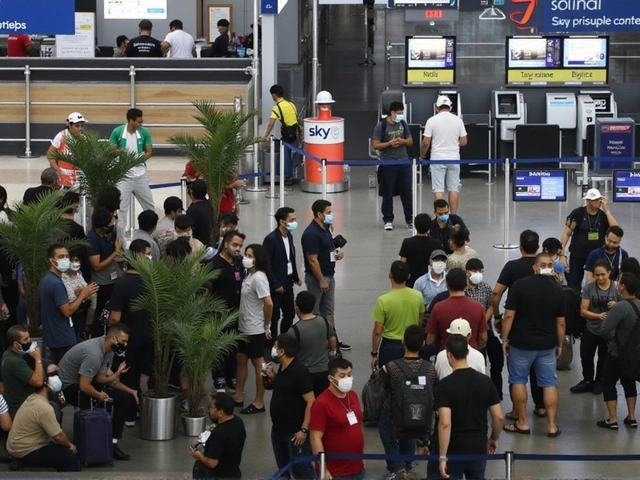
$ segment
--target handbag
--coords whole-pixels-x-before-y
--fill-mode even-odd
[[[287,143],[292,143],[297,140],[298,126],[297,121],[295,125],[287,126],[284,120],[284,115],[278,102],[276,105],[280,113],[281,129],[281,140]]]

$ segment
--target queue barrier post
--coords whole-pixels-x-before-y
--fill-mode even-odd
[[[328,159],[325,158],[321,159],[322,171],[321,170],[322,176],[322,197],[325,201],[327,198],[327,160]]]
[[[270,153],[269,172],[270,184],[269,189],[269,193],[266,197],[270,199],[278,198],[277,194],[275,191],[275,174],[276,176],[275,158],[276,152],[275,139],[273,135],[271,135],[269,140],[270,144]],[[270,213],[273,214],[273,211]]]
[[[320,452],[319,455],[319,479],[322,480],[326,480],[325,474],[326,470],[326,455],[324,452]]]
[[[417,198],[417,180],[418,170],[417,159],[413,158],[412,161],[412,209],[413,217],[411,222],[412,224],[412,235],[416,235],[416,231],[414,219],[417,211],[417,207],[418,203]]]
[[[502,244],[494,244],[493,247],[497,249],[505,250],[518,248],[518,245],[513,244],[509,244],[510,225],[510,163],[509,158],[505,158],[504,197],[504,235]]]
[[[242,113],[242,98],[239,94],[234,97],[233,105],[235,113],[240,114]],[[240,189],[236,189],[236,202],[241,205],[245,205],[250,203],[250,201],[244,199],[243,196],[242,188],[238,188]],[[243,175],[243,164],[240,160],[237,165],[237,175]],[[238,137],[242,136],[238,132]]]
[[[87,198],[86,194],[82,194],[81,199],[81,205],[82,203],[81,212],[81,216],[82,216],[81,220],[83,228],[86,233],[87,229]]]
[[[25,83],[25,150],[23,155],[18,156],[18,158],[26,158],[24,159],[38,158],[40,155],[33,155],[31,148],[31,100],[30,96],[31,76],[31,67],[27,64],[24,69]]]
[[[512,451],[506,451],[505,454],[505,479],[507,480],[511,480],[513,477],[514,471],[513,473],[514,463],[514,452]]]
[[[187,205],[187,180],[186,176],[182,175],[180,182],[180,197],[182,202],[183,208]]]
[[[136,220],[135,216],[135,198],[133,194],[133,192],[130,196],[129,219],[129,229],[130,237],[133,238],[135,231]]]
[[[134,65],[129,66],[130,86],[130,108],[135,108],[136,106],[136,93],[135,95],[136,87],[136,70]]]
[[[588,177],[589,167],[589,161],[588,156],[584,156],[583,159],[583,175],[582,190],[585,195],[589,187],[589,181]]]
[[[279,174],[279,193],[278,195],[280,200],[279,204],[280,208],[284,207],[285,189],[285,155],[287,147],[282,139],[280,142],[280,151]]]

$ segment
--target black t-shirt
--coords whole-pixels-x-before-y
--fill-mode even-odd
[[[516,311],[509,337],[509,344],[514,347],[525,350],[548,350],[557,347],[557,340],[556,317],[565,317],[565,309],[564,294],[561,286],[549,275],[534,275],[517,281],[510,287],[505,309]]]
[[[209,469],[197,460],[193,470],[193,477],[196,479],[219,479],[242,478],[240,467],[246,436],[245,425],[240,417],[234,416],[233,418],[217,425],[213,430],[204,447],[204,455],[208,458],[218,460],[217,466],[213,469]]]
[[[193,222],[192,233],[193,231],[193,237],[197,239],[206,246],[210,246],[212,242],[213,210],[208,201],[205,200],[192,203],[187,210],[187,215],[192,218]]]
[[[307,255],[311,254],[316,255],[323,275],[331,277],[335,274],[335,248],[331,231],[329,227],[323,228],[313,219],[310,224],[305,230],[301,238],[301,242],[303,250],[305,270],[306,273],[313,273],[308,260]]]
[[[534,275],[533,265],[534,267],[536,256],[532,257],[522,257],[518,259],[507,262],[500,273],[497,283],[505,286],[510,289],[516,281],[526,277]]]
[[[131,329],[129,341],[130,346],[152,343],[152,322],[148,311],[132,311],[132,302],[138,297],[145,293],[145,289],[142,278],[137,274],[126,273],[116,282],[110,299],[109,306],[111,310],[121,312],[121,322],[126,325]]]
[[[54,189],[48,186],[40,185],[40,186],[28,188],[25,192],[23,196],[23,204],[27,205],[35,203],[41,198],[45,196],[54,192]]]
[[[415,281],[423,275],[427,273],[431,253],[437,249],[442,249],[441,243],[437,240],[428,236],[414,236],[404,240],[400,249],[399,256],[406,257],[406,261],[410,269],[411,276],[406,283],[408,287],[413,287]]]
[[[462,228],[467,228],[462,218],[455,214],[450,214],[449,219],[444,228],[440,228],[436,218],[433,219],[431,225],[429,232],[430,236],[441,243],[441,248],[449,255],[454,252],[449,247],[448,241],[450,229],[458,225]]]
[[[435,404],[436,409],[446,407],[451,408],[451,437],[447,454],[487,454],[487,434],[488,430],[487,411],[489,407],[500,403],[500,399],[497,391],[490,378],[470,368],[455,370],[439,382]]]
[[[233,265],[228,262],[218,253],[211,261],[212,268],[220,271],[219,275],[211,284],[213,293],[219,296],[225,303],[227,308],[234,310],[239,309],[240,303],[240,295],[242,284],[242,267],[239,261],[235,261]]]
[[[610,226],[606,214],[600,210],[594,215],[589,215],[585,207],[580,207],[573,210],[567,218],[567,222],[576,222],[576,227],[572,235],[568,250],[577,258],[587,258],[591,251],[604,245],[604,238],[607,230]],[[596,238],[589,240],[590,232]]]
[[[228,48],[229,44],[229,40],[227,36],[220,34],[215,40],[209,52],[208,56],[213,57],[229,57],[230,55]]]
[[[273,386],[273,393],[270,405],[270,414],[273,426],[273,430],[280,433],[295,433],[299,431],[302,425],[304,419],[306,404],[303,395],[313,391],[313,385],[309,371],[303,364],[295,358],[286,369],[280,368],[275,378]]]
[[[130,40],[125,51],[125,57],[163,57],[160,41],[148,35],[141,35]]]

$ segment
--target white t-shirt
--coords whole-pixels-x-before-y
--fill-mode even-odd
[[[194,40],[192,36],[183,30],[175,30],[167,35],[164,41],[170,44],[170,48],[167,54],[167,57],[174,58],[193,58],[193,50],[195,46]]]
[[[468,136],[462,120],[457,116],[449,112],[442,112],[430,118],[426,123],[424,134],[425,137],[431,137],[431,160],[456,160],[460,159],[460,153],[459,138]]]
[[[486,374],[486,368],[484,356],[477,350],[469,346],[469,352],[467,358],[467,362],[470,367],[480,373]],[[441,350],[437,356],[435,366],[436,372],[439,380],[441,380],[452,373],[453,371],[448,361],[446,350]]]
[[[264,272],[258,271],[254,274],[249,274],[244,280],[242,284],[240,306],[241,316],[239,322],[239,328],[240,332],[250,335],[265,334],[265,322],[263,306],[263,299],[270,296],[270,291],[268,279]]]
[[[138,132],[131,134],[125,129],[124,135],[126,136],[126,149],[133,153],[138,154]],[[128,177],[140,177],[146,173],[146,168],[145,163],[134,167],[129,170],[127,174]]]

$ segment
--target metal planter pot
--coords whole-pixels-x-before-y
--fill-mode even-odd
[[[186,436],[192,437],[196,437],[202,433],[206,428],[206,416],[192,417],[188,416],[185,414],[181,414],[181,417],[184,434]]]
[[[145,440],[159,441],[175,439],[176,431],[175,425],[176,421],[177,394],[167,398],[156,398],[145,395],[140,396],[140,437]]]

